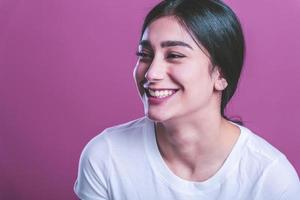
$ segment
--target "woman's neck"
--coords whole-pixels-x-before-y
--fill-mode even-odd
[[[181,123],[177,121],[176,123],[172,122],[157,122],[156,126],[157,142],[162,156],[173,172],[183,173],[177,175],[187,178],[197,174],[201,177],[208,177],[213,174],[213,172],[220,168],[227,157],[238,138],[240,129],[220,116],[206,116],[205,119],[200,119],[196,121],[189,120],[189,122],[185,121]],[[211,172],[207,172],[207,169],[211,169]]]

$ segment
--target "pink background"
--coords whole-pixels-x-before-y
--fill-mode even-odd
[[[136,59],[134,54],[137,46],[143,16],[156,1],[152,0],[144,1],[137,0],[123,1],[77,0],[0,0],[0,199],[10,200],[61,199],[75,199],[73,192],[73,185],[77,175],[78,160],[82,149],[89,140],[106,127],[131,120],[143,115],[142,105],[137,94],[132,76],[132,72]],[[228,0],[242,21],[247,42],[247,53],[244,72],[238,91],[228,110],[231,115],[241,116],[247,126],[258,133],[286,154],[299,173],[300,169],[300,136],[298,132],[300,104],[299,88],[300,84],[300,4],[299,0],[284,1],[280,0]]]

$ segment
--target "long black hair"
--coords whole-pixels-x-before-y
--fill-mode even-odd
[[[146,28],[154,21],[159,18],[166,16],[174,16],[178,21],[189,33],[200,48],[205,48],[209,55],[212,65],[219,68],[223,77],[225,78],[228,84],[226,88],[222,91],[221,106],[221,115],[228,120],[229,118],[225,116],[224,110],[236,90],[242,69],[244,58],[245,44],[242,29],[239,20],[233,11],[225,4],[219,0],[165,0],[156,5],[147,15],[142,26],[141,38]],[[235,120],[231,120],[241,124],[242,122]]]

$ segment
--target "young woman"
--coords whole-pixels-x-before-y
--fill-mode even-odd
[[[226,105],[235,92],[243,64],[244,50],[244,39],[240,24],[232,10],[219,0],[177,0],[173,1],[162,1],[151,10],[145,19],[137,54],[138,60],[134,72],[135,80],[143,103],[146,117],[107,129],[90,141],[84,149],[80,160],[78,176],[74,189],[79,198],[85,200],[107,199],[126,200],[201,200],[264,200],[268,199],[277,200],[295,200],[300,198],[300,185],[297,173],[284,155],[264,140],[246,128],[230,120],[225,116],[224,111]]]

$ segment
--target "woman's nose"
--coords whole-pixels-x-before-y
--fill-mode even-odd
[[[165,74],[164,70],[163,63],[153,59],[153,60],[146,72],[145,77],[148,81],[153,82],[161,80],[164,78]]]

